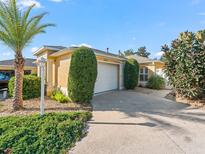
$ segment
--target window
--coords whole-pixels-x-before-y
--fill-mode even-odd
[[[140,69],[140,81],[148,81],[148,68],[146,67],[144,67]]]

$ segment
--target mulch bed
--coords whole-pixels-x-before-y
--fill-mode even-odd
[[[3,101],[0,101],[0,116],[7,116],[20,115],[24,115],[39,114],[40,110],[40,99],[33,99],[24,101],[24,109],[19,111],[14,112],[12,109],[12,103],[13,105],[12,99],[7,99]],[[60,103],[50,99],[51,98],[46,97],[45,100],[45,111],[46,113],[55,112],[61,112],[78,111],[91,111],[92,109],[91,105],[89,104],[68,103]]]
[[[189,104],[190,106],[201,109],[205,110],[205,98],[204,98],[201,100],[191,100],[179,97],[177,97],[175,92],[173,91],[171,92],[165,96],[165,98],[175,101],[179,103]]]

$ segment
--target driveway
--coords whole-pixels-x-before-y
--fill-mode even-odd
[[[93,103],[94,110],[93,113],[93,119],[89,122],[88,135],[80,141],[76,145],[70,152],[72,154],[151,154],[179,154],[183,153],[192,154],[205,154],[205,111],[194,109],[184,104],[180,104],[164,98],[160,95],[156,94],[149,94],[132,91],[117,91],[95,96]]]

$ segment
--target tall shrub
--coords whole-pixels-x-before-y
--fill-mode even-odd
[[[29,99],[36,98],[40,97],[41,83],[41,81],[39,77],[31,75],[26,75],[24,76],[23,77],[23,99],[25,100]],[[13,76],[10,80],[8,85],[9,89],[9,95],[13,97],[14,89],[15,76],[14,78]]]
[[[139,71],[139,66],[138,62],[134,59],[128,59],[125,64],[124,71],[124,85],[126,89],[133,89],[138,85]]]
[[[205,74],[205,44],[204,46],[205,40],[205,31],[199,31],[196,33],[188,32],[184,32],[180,34],[180,35],[177,39],[173,41],[170,48],[166,45],[161,48],[165,52],[164,56],[165,66],[165,72],[168,78],[171,85],[175,88],[177,93],[182,96],[191,99],[198,99],[202,97],[204,86],[205,88],[205,78],[204,80]]]
[[[68,94],[72,101],[79,102],[90,102],[93,96],[95,83],[97,75],[97,62],[96,57],[94,53],[91,49],[85,47],[81,47],[74,50],[72,55],[70,67],[68,82]]]

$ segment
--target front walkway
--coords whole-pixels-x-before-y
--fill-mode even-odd
[[[183,153],[192,154],[205,154],[205,112],[197,109],[193,109],[183,104],[179,104],[166,99],[156,94],[150,94],[128,91],[118,91],[96,96],[93,101],[94,110],[93,115],[93,120],[89,122],[88,135],[79,142],[76,145],[70,152],[72,154],[151,154],[179,154]]]

